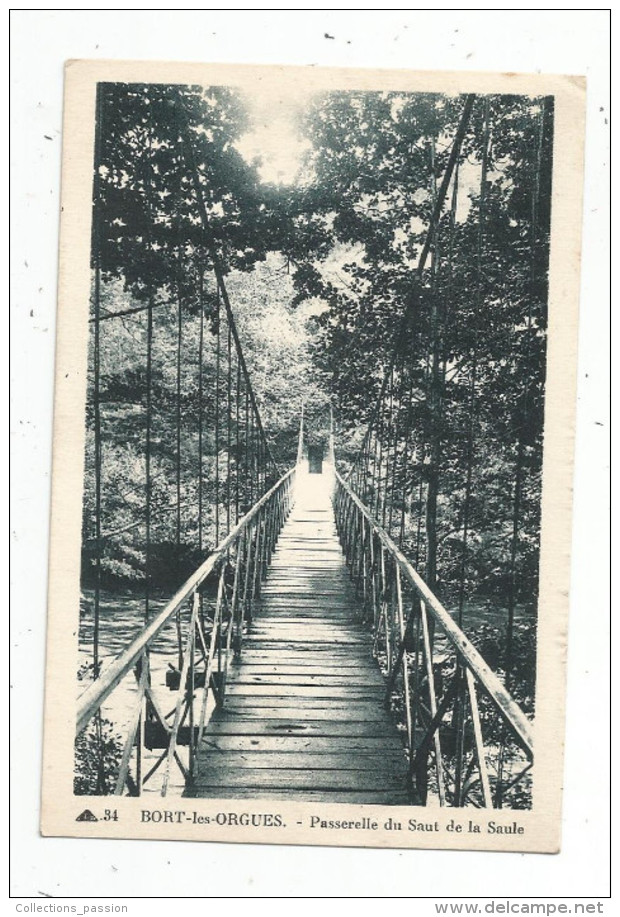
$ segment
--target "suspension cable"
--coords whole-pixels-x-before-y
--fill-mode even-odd
[[[231,527],[231,455],[232,433],[231,429],[232,407],[232,352],[231,325],[228,321],[227,335],[226,358],[227,365],[226,374],[226,535],[230,531]]]
[[[483,112],[483,142],[480,177],[480,187],[478,211],[478,226],[476,256],[476,271],[477,277],[474,304],[473,335],[468,412],[468,428],[466,454],[466,478],[463,513],[462,544],[460,568],[458,603],[458,622],[461,629],[463,624],[464,593],[467,564],[473,475],[477,395],[476,390],[479,360],[478,347],[480,328],[480,313],[483,301],[483,281],[482,264],[484,251],[486,212],[487,177],[490,134],[489,115],[490,111],[489,100],[485,98]]]
[[[476,288],[474,296],[473,333],[468,401],[468,424],[466,454],[466,476],[464,500],[457,615],[458,625],[462,630],[466,578],[474,461],[474,452],[477,406],[477,382],[479,358],[478,349],[480,326],[480,315],[484,298],[483,293],[482,267],[485,241],[487,178],[490,134],[489,115],[489,99],[485,98],[483,108],[483,138],[480,174],[476,252]],[[454,800],[457,807],[463,804],[463,766],[465,750],[466,710],[466,678],[464,666],[460,662],[457,667],[457,684],[453,719],[455,734]]]
[[[241,368],[239,360],[237,358],[236,367],[235,408],[235,526],[238,522],[240,517],[240,476],[239,472],[240,460],[240,421],[241,381]]]
[[[515,476],[510,564],[508,615],[506,647],[506,684],[509,684],[513,662],[514,616],[517,590],[516,577],[516,568],[519,545],[519,534],[524,472],[523,468],[525,447],[524,438],[529,408],[529,395],[530,389],[533,311],[535,297],[539,199],[540,195],[540,181],[544,135],[544,102],[538,115],[537,140],[532,165],[532,190],[531,195],[529,281],[529,289],[524,362],[525,366],[525,380],[520,408],[521,420],[518,426],[517,452]]]
[[[193,145],[189,130],[189,122],[185,111],[182,105],[178,105],[176,110],[179,118],[183,141],[187,153],[187,157],[200,219],[214,273],[225,309],[245,381],[248,388],[252,407],[256,420],[256,425],[264,445],[264,450],[276,473],[280,476],[281,471],[273,455],[263,426],[240,341],[224,278],[224,271],[221,260],[217,251],[209,221]]]
[[[100,367],[101,269],[101,175],[102,143],[104,108],[104,84],[98,82],[96,93],[96,110],[94,172],[94,201],[92,231],[92,246],[94,255],[94,342],[93,367],[94,371],[93,392],[94,427],[94,477],[95,499],[95,574],[93,636],[93,677],[98,678],[100,669],[99,650],[100,610],[101,592],[101,557],[102,549],[101,526],[102,496],[102,465]]]
[[[214,430],[215,442],[215,544],[219,544],[220,520],[220,406],[220,382],[221,360],[221,317],[220,298],[219,287],[216,291],[216,369],[215,392],[215,430]]]
[[[152,453],[153,402],[152,391],[153,345],[154,328],[153,317],[153,307],[154,297],[152,284],[149,284],[147,312],[146,361],[146,396],[145,415],[146,427],[145,450],[145,574],[144,619],[147,624],[150,616],[151,571],[152,567],[151,546],[152,475],[151,463]],[[154,128],[152,114],[152,105],[149,104],[147,146],[148,176],[145,182],[146,209],[150,217],[150,226],[154,223],[152,196],[154,189],[154,177],[153,150]]]
[[[182,259],[181,250],[179,208],[181,196],[180,177],[179,172],[179,185],[177,199],[177,210],[175,222],[175,290],[177,302],[176,392],[176,414],[175,418],[176,434],[176,453],[175,457],[176,483],[176,528],[175,533],[176,555],[176,575],[180,582],[181,531],[182,527],[181,506],[182,447],[182,357],[183,335],[183,319],[181,285]]]
[[[199,263],[199,331],[198,354],[198,474],[198,541],[199,551],[202,556],[204,535],[203,528],[203,453],[204,395],[204,326],[205,322],[204,307],[204,269],[202,263]]]

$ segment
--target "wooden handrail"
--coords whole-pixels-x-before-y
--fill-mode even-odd
[[[83,693],[78,699],[76,723],[76,733],[80,733],[105,700],[136,663],[143,652],[184,602],[188,599],[209,575],[226,552],[250,525],[262,509],[294,475],[296,468],[292,468],[259,500],[195,572],[185,582],[166,605],[102,674]]]
[[[497,676],[455,622],[451,615],[430,589],[385,530],[375,520],[368,509],[336,470],[335,473],[337,483],[367,521],[376,535],[391,555],[401,571],[401,575],[406,578],[426,605],[431,615],[441,628],[463,662],[485,689],[506,723],[514,732],[528,754],[533,755],[533,739],[531,723]]]

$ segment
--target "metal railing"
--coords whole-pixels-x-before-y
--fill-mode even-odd
[[[228,669],[233,657],[241,657],[244,630],[251,624],[253,612],[275,543],[292,506],[295,471],[294,467],[284,475],[252,508],[125,650],[107,666],[78,699],[76,732],[78,736],[91,724],[97,729],[106,702],[125,680],[136,676],[128,694],[133,697],[114,792],[120,794],[140,795],[143,787],[159,771],[161,796],[167,793],[173,762],[177,765],[185,781],[191,783],[197,749],[210,715],[224,704]],[[164,686],[175,694],[175,706],[166,714],[153,686],[152,647],[164,630],[176,626],[175,666],[169,662]],[[188,746],[189,762],[184,762],[179,754],[180,746]],[[145,752],[156,751],[155,760],[146,765]]]
[[[373,629],[374,651],[386,677],[386,701],[400,717],[410,763],[411,798],[414,804],[425,805],[431,795],[442,805],[493,807],[520,807],[517,792],[528,793],[527,784],[533,761],[532,725],[512,696],[384,529],[337,471],[334,501],[337,527],[349,569],[358,591],[362,619]]]

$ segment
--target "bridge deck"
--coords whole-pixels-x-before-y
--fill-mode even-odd
[[[406,761],[400,737],[383,703],[384,683],[372,654],[372,638],[358,622],[358,608],[337,537],[330,497],[331,478],[328,472],[322,475],[299,475],[296,504],[281,534],[262,591],[261,607],[245,640],[242,662],[230,669],[225,706],[211,717],[198,755],[194,783],[188,793],[199,798],[293,798],[300,801],[406,804]]]

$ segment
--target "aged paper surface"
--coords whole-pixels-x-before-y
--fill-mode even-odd
[[[134,837],[295,844],[374,846],[556,852],[560,847],[565,665],[585,87],[580,77],[207,66],[186,64],[70,61],[66,72],[42,832],[76,837]],[[242,765],[221,783],[228,790],[216,796],[211,785],[208,799],[192,791],[190,781],[178,780],[184,762],[181,736],[187,716],[191,738],[194,710],[180,705],[172,681],[151,660],[149,672],[139,649],[128,670],[133,692],[143,691],[146,680],[160,678],[170,689],[170,701],[161,701],[174,709],[167,721],[173,733],[177,727],[178,749],[158,745],[160,758],[147,759],[145,734],[155,720],[133,703],[131,693],[119,718],[125,717],[123,730],[110,720],[110,706],[89,726],[96,761],[90,761],[82,745],[82,768],[90,766],[96,783],[76,790],[76,696],[88,689],[89,642],[95,639],[91,630],[80,628],[80,604],[92,608],[92,584],[87,577],[80,589],[80,567],[83,575],[90,558],[83,542],[82,517],[89,520],[99,512],[99,526],[107,492],[122,490],[128,479],[129,465],[116,469],[99,494],[99,510],[92,503],[92,482],[85,485],[85,449],[88,458],[93,425],[110,430],[110,412],[105,419],[94,422],[86,408],[95,370],[93,347],[103,346],[101,359],[121,362],[132,346],[126,339],[125,352],[105,353],[105,344],[94,345],[94,326],[109,316],[108,300],[92,322],[92,299],[105,300],[98,283],[109,282],[117,267],[109,268],[116,256],[110,243],[101,263],[91,252],[100,249],[102,234],[114,238],[104,220],[93,227],[93,161],[97,161],[97,84],[125,85],[127,97],[144,87],[222,87],[255,99],[260,124],[272,120],[280,125],[269,141],[273,168],[263,172],[263,181],[273,187],[287,186],[288,173],[303,151],[291,152],[294,136],[282,126],[282,111],[292,100],[306,100],[329,93],[355,94],[362,99],[366,92],[411,98],[435,93],[440,99],[474,96],[478,99],[516,98],[553,99],[550,249],[549,252],[546,381],[544,385],[544,451],[537,620],[535,717],[533,717],[533,768],[527,766],[530,794],[521,804],[493,807],[493,793],[486,797],[480,788],[468,796],[464,790],[460,805],[450,805],[450,791],[441,802],[432,787],[422,806],[419,795],[407,805],[397,794],[386,805],[377,802],[383,789],[378,761],[374,782],[367,770],[359,793],[351,789],[350,773],[359,773],[358,748],[348,756],[338,741],[331,759],[339,761],[351,801],[330,802],[328,793],[315,792],[309,776],[298,793],[291,777],[291,789],[269,792],[269,780]],[[119,598],[122,591],[109,586],[119,572],[109,565],[98,605],[117,615],[119,630],[124,606],[133,606],[139,585]],[[462,782],[483,785],[475,714],[470,702],[466,734],[470,745]],[[138,113],[132,135],[138,148],[161,152],[165,147],[153,132],[153,120]],[[118,137],[117,194],[140,183],[125,170],[122,142],[128,139],[110,131],[113,143]],[[126,646],[122,639],[106,647],[104,626],[100,629],[100,678]],[[145,780],[141,795],[136,795],[135,775],[112,793],[116,777],[105,771],[126,767],[135,774],[137,756],[144,756],[139,783]],[[111,312],[143,309],[155,314],[152,292],[142,299],[111,299]],[[153,790],[144,776],[158,761],[161,774],[167,766],[171,775],[165,796],[161,782]],[[216,402],[230,409],[232,388],[239,394],[241,382],[218,382]],[[419,735],[423,735],[441,703],[440,687],[436,698],[426,700]],[[151,254],[162,249],[149,227],[134,227],[134,238],[142,240]],[[335,651],[330,684],[335,698],[348,687],[334,672],[342,662],[344,650]],[[123,747],[111,739],[108,758],[102,745],[117,732],[131,732],[135,707],[135,740]],[[312,695],[321,698],[311,709],[321,711],[312,722],[329,718],[327,693]],[[181,208],[191,196],[192,162],[187,163],[188,184],[178,191]],[[210,211],[226,238],[226,203]],[[294,745],[296,780],[304,769],[302,745]],[[461,168],[461,181],[473,197],[476,178]],[[153,168],[143,187],[150,182],[156,200],[161,172]],[[126,283],[137,263],[130,250],[121,280]],[[127,417],[115,433],[116,442],[130,436]],[[123,211],[115,225],[131,226],[132,209]],[[162,584],[157,596],[163,604],[179,589],[176,581],[165,597]],[[454,139],[439,129],[436,131],[437,149]],[[449,784],[457,758],[447,760],[444,779]],[[275,768],[283,755],[293,751],[269,750]],[[485,143],[484,115],[476,123],[480,142]],[[262,709],[283,697],[267,692]],[[167,652],[170,671],[178,661],[176,649]],[[511,169],[510,157],[499,157],[494,165]],[[99,391],[99,409],[110,401],[110,393]],[[437,655],[430,653],[434,682],[437,677]],[[187,673],[179,657],[177,671],[179,683]],[[99,168],[99,184],[105,184],[111,174]],[[427,756],[430,767],[437,764],[436,747]],[[243,155],[246,161],[254,154],[248,139]],[[442,173],[438,167],[435,193],[440,194]],[[260,156],[260,130],[252,135]],[[223,347],[231,347],[231,332],[223,336]],[[183,492],[183,500],[196,500],[196,492]],[[131,631],[128,643],[140,632],[139,623]],[[128,555],[106,559],[126,564]],[[214,769],[208,757],[197,766]],[[250,267],[238,259],[239,274]],[[231,284],[231,308],[235,312],[235,297]],[[423,234],[424,226],[412,226],[412,231]],[[108,189],[106,206],[115,204]],[[173,404],[166,409],[173,415],[179,408]],[[156,695],[142,699],[153,706]],[[110,458],[103,441],[103,461]],[[135,524],[123,516],[125,529]],[[187,644],[178,656],[188,658]],[[207,721],[215,715],[207,704]],[[293,265],[298,251],[291,245]],[[232,745],[234,730],[225,734]],[[221,630],[219,640],[231,638]],[[468,151],[476,166],[476,152]],[[192,220],[200,228],[200,214]],[[202,645],[207,656],[209,638]],[[361,130],[373,130],[361,121]],[[83,508],[85,493],[91,502]],[[235,242],[239,251],[246,241]]]

